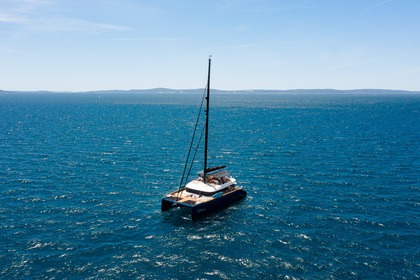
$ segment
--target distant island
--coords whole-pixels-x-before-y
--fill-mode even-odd
[[[212,94],[389,94],[420,94],[420,91],[397,90],[379,89],[359,89],[347,90],[325,89],[301,89],[279,90],[223,90],[213,89]],[[201,94],[204,90],[203,88],[195,89],[181,89],[159,88],[152,89],[143,89],[121,90],[106,90],[84,91],[16,91],[0,90],[0,94],[24,93],[52,94],[62,93],[71,94]]]

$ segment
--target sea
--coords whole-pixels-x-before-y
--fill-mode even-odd
[[[377,94],[373,91],[357,94],[271,94],[256,91],[245,94],[213,94],[210,101],[209,165],[226,165],[231,174],[248,193],[246,198],[228,208],[193,222],[184,208],[161,212],[161,197],[178,188],[201,100],[201,94],[166,94],[151,91],[143,94],[124,92],[69,93],[33,92],[0,94],[0,279],[420,279],[420,94]],[[191,180],[202,167],[202,153],[199,146]]]

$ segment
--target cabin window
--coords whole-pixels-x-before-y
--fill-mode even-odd
[[[213,196],[215,194],[219,192],[223,192],[224,190],[225,189],[214,192],[207,192],[199,191],[188,188],[186,188],[186,191],[192,193],[199,195],[209,196]]]

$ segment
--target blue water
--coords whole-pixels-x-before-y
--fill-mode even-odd
[[[162,195],[177,188],[201,97],[197,95],[74,94],[14,93],[0,95],[0,278],[9,279],[415,279],[420,277],[420,95],[384,95],[216,95],[212,96],[210,151],[212,165],[225,164],[248,193],[248,198],[224,211],[192,223],[185,212],[177,210],[160,213],[160,200]]]

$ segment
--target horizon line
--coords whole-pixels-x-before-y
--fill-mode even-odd
[[[284,93],[291,92],[296,93],[300,91],[303,92],[316,91],[345,92],[368,91],[398,92],[416,93],[420,94],[420,90],[391,89],[371,88],[340,89],[328,88],[297,88],[293,89],[236,89],[210,89],[213,91],[228,93],[242,93],[265,92],[279,92],[277,93],[286,92]],[[182,89],[161,87],[156,88],[136,89],[111,89],[89,90],[4,90],[0,89],[0,93],[80,93],[119,92],[125,92],[158,91],[176,91],[181,93],[184,91],[193,91],[204,90],[205,88],[187,88]],[[166,93],[164,92],[156,92],[159,93]]]

